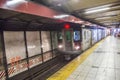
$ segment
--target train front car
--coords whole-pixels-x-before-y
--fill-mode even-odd
[[[68,60],[69,60],[73,57],[79,55],[82,50],[81,49],[81,39],[82,41],[81,32],[82,34],[81,30],[80,25],[74,24],[67,24],[69,23],[62,25],[64,26],[62,30],[58,32],[58,52],[61,52],[59,53],[64,54],[65,59]]]

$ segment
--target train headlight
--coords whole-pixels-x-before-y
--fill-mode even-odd
[[[59,46],[58,44],[58,48],[62,48],[64,46],[60,44]]]
[[[75,48],[76,50],[80,49],[80,46],[75,46]]]

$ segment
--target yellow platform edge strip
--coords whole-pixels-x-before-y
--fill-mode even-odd
[[[105,39],[101,40],[101,41],[97,43],[93,46],[84,52],[79,56],[70,62],[58,71],[47,79],[48,80],[66,80],[75,69],[83,62],[84,62],[85,59],[92,53],[93,53],[93,52],[104,40]]]

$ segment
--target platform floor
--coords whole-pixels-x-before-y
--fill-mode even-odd
[[[83,54],[79,56],[74,60],[69,63],[69,64],[64,67],[59,71],[49,78],[47,79],[50,80],[120,80],[120,38],[116,38],[112,36],[110,36],[101,41],[91,48],[83,53]]]

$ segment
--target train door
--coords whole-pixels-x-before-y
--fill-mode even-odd
[[[64,42],[65,50],[70,51],[73,49],[73,45],[72,44],[73,40],[72,36],[73,38],[72,33],[73,31],[71,29],[69,30],[64,29],[63,32],[64,38]]]
[[[97,33],[97,29],[95,29],[94,32],[95,44],[98,40],[97,37],[98,37]]]
[[[91,31],[87,29],[82,29],[82,37],[83,35],[82,42],[82,50],[84,50],[90,47],[91,45],[91,39],[92,35],[91,37]]]
[[[88,47],[92,46],[92,34],[91,30],[87,30],[87,37]]]
[[[93,28],[92,30],[91,28],[92,34],[92,45],[95,43],[94,34],[95,36],[94,32]]]
[[[92,45],[96,43],[97,41],[97,30],[96,29],[92,29]]]
[[[102,40],[101,39],[101,29],[98,29],[98,41]]]
[[[84,44],[88,43],[86,41],[86,30],[84,29],[82,29],[82,50],[85,50],[86,49],[86,45]]]

